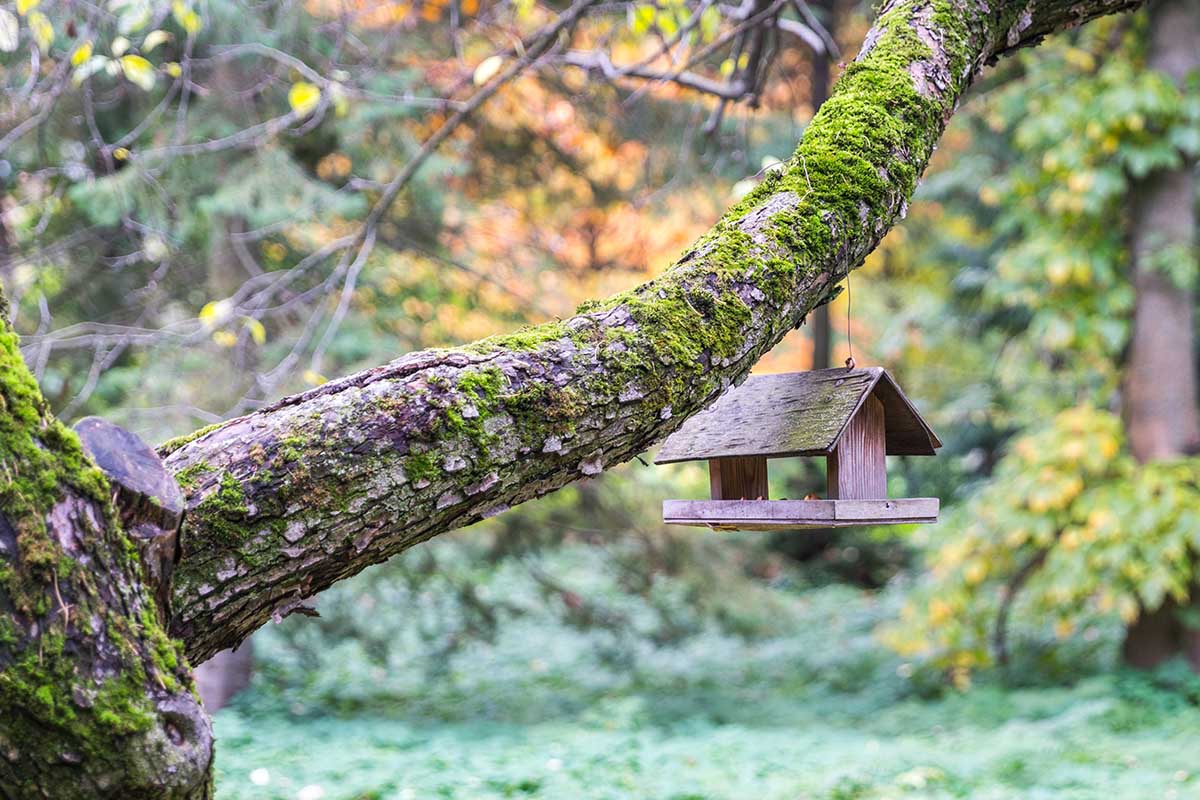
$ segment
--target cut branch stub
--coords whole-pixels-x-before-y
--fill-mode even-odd
[[[108,478],[122,525],[138,544],[146,582],[153,588],[162,622],[169,618],[170,580],[177,553],[177,535],[183,519],[184,501],[178,484],[153,449],[136,434],[98,417],[86,417],[73,426],[84,448]]]

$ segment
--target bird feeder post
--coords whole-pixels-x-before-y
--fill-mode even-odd
[[[727,457],[709,459],[710,483],[711,496],[713,500],[767,500],[769,495],[766,458],[761,457]]]

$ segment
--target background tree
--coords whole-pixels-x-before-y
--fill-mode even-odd
[[[1194,232],[1185,226],[1165,233],[1140,198],[1165,192],[1193,171],[1197,106],[1188,69],[1154,70],[1172,49],[1160,31],[1164,23],[1189,36],[1195,32],[1169,22],[1177,7],[1165,3],[1133,25],[1109,20],[1054,50],[974,112],[978,131],[994,130],[997,154],[979,184],[969,187],[986,222],[1008,235],[981,249],[978,276],[960,276],[962,299],[975,307],[975,329],[1004,343],[993,374],[990,444],[1001,461],[960,517],[965,536],[947,542],[932,558],[933,581],[890,636],[901,652],[925,655],[964,678],[973,668],[1010,658],[1009,629],[1016,618],[1028,643],[1041,642],[1038,652],[1115,612],[1131,627],[1125,657],[1147,667],[1181,648],[1176,606],[1190,601],[1195,553],[1196,466],[1185,444],[1196,409],[1194,335],[1188,292],[1196,277]],[[1170,378],[1148,380],[1148,336],[1160,326],[1171,326],[1170,345],[1160,340],[1155,370],[1173,364]],[[1150,430],[1171,431],[1176,444],[1152,453],[1146,441]],[[1150,325],[1146,303],[1166,302],[1177,314],[1155,313]],[[1194,190],[1177,219],[1194,219]],[[1036,435],[1011,437],[1024,428]]]

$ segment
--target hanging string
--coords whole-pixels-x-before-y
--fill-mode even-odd
[[[847,310],[846,317],[846,335],[849,352],[849,356],[845,362],[846,370],[853,370],[857,364],[853,354],[853,346],[851,328],[851,310],[852,308],[851,279],[849,271],[846,277]]]

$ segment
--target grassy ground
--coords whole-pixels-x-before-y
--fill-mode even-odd
[[[836,586],[804,596],[805,613],[790,635],[752,642],[713,634],[695,637],[686,647],[642,654],[634,665],[614,666],[561,642],[568,635],[536,624],[510,626],[503,639],[465,654],[456,667],[405,696],[364,694],[354,713],[324,714],[256,689],[216,717],[218,798],[529,798],[682,800],[926,798],[1097,800],[1200,799],[1200,714],[1188,679],[1098,672],[1060,684],[1018,687],[986,681],[967,693],[931,693],[869,635],[887,602]],[[331,680],[362,681],[362,675],[334,675]]]
[[[234,712],[219,714],[219,798],[291,798],[308,786],[308,798],[659,798],[676,800],[710,798],[998,798],[1031,799],[1200,798],[1196,742],[1200,740],[1200,716],[1191,711],[1137,730],[1113,730],[1112,713],[1122,702],[1109,679],[1094,679],[1070,690],[1024,690],[1002,695],[990,692],[932,703],[904,702],[867,717],[839,714],[835,697],[806,703],[801,697],[765,692],[744,692],[741,711],[729,720],[697,708],[694,716],[663,720],[660,702],[672,700],[638,695],[607,698],[581,713],[577,721],[554,720],[532,725],[485,723],[432,724],[374,717],[311,720],[251,719]]]

